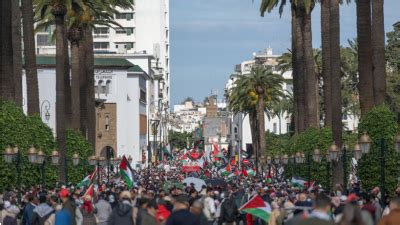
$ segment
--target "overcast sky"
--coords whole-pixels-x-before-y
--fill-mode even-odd
[[[235,65],[245,60],[251,59],[253,52],[259,51],[271,46],[275,54],[280,54],[290,47],[290,9],[287,5],[281,19],[277,10],[260,18],[259,7],[259,0],[170,0],[170,18],[171,72],[171,104],[178,104],[186,97],[191,96],[197,101],[201,101],[214,90],[219,90],[219,98],[222,98],[224,86]],[[341,6],[341,45],[347,45],[347,40],[356,37],[356,12],[355,3]],[[385,22],[386,32],[392,30],[392,26],[396,21],[400,21],[400,0],[385,0]],[[319,5],[313,10],[313,47],[320,47],[321,43],[320,36],[320,9]]]

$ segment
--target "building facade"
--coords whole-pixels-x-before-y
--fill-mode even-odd
[[[95,57],[95,79],[96,103],[96,139],[95,154],[105,156],[107,149],[112,149],[114,156],[122,156],[120,155],[132,156],[134,164],[142,162],[142,154],[147,148],[147,104],[147,84],[151,77],[138,66],[131,63],[127,59],[108,57]],[[52,56],[38,56],[38,77],[40,108],[40,114],[43,121],[52,129],[54,134],[56,129],[56,89],[55,58]],[[27,100],[26,83],[26,76],[23,72],[23,98]],[[27,107],[25,103],[23,107],[26,113]]]

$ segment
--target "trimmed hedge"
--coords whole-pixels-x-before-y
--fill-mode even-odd
[[[0,190],[17,187],[17,167],[15,162],[11,164],[6,163],[2,154],[7,146],[17,146],[21,153],[21,162],[20,166],[21,172],[21,177],[20,181],[22,187],[29,187],[35,185],[39,185],[41,181],[41,177],[39,165],[29,163],[26,153],[32,145],[38,150],[41,149],[49,157],[52,151],[56,148],[56,143],[51,128],[42,122],[39,116],[30,117],[25,115],[22,109],[13,103],[0,100],[0,150],[1,154],[0,165]],[[87,164],[87,157],[93,153],[92,148],[90,145],[79,132],[67,130],[67,141],[68,171],[68,177],[70,182],[75,183],[79,182],[92,169]],[[46,186],[54,186],[58,180],[58,166],[51,166],[50,159],[48,157],[45,165],[45,180]],[[71,160],[72,156],[76,152],[82,157],[79,166],[74,167]]]
[[[369,135],[373,142],[371,146],[370,154],[364,155],[358,163],[358,175],[360,178],[363,189],[369,189],[380,185],[380,161],[381,139],[383,139],[386,147],[385,156],[385,181],[386,191],[390,194],[394,193],[398,180],[397,180],[400,174],[400,159],[399,154],[396,153],[394,147],[394,139],[399,131],[399,127],[396,121],[396,118],[393,112],[386,106],[380,106],[373,109],[362,118],[359,125],[359,138],[365,132]]]

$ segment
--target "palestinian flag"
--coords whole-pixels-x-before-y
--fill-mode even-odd
[[[306,181],[300,178],[298,178],[292,177],[291,182],[291,184],[295,187],[300,187],[304,188],[306,183]]]
[[[123,156],[123,158],[119,166],[121,175],[130,190],[133,187],[134,183],[133,179],[133,175],[132,170],[125,156]]]
[[[251,169],[248,169],[247,172],[248,176],[255,176],[255,170]]]
[[[77,188],[85,187],[90,185],[92,182],[92,181],[96,174],[97,170],[97,167],[93,172],[93,173],[85,177],[82,181],[77,184]]]
[[[82,197],[84,197],[88,195],[93,199],[93,195],[94,189],[93,184],[91,184],[88,189],[87,189],[85,193]]]
[[[271,213],[271,206],[266,202],[258,195],[257,195],[252,198],[239,209],[239,211],[243,211],[244,212],[260,218],[266,222],[268,223]]]
[[[271,169],[266,177],[266,183],[272,183],[272,182]]]

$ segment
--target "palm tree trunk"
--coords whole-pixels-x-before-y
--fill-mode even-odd
[[[83,36],[83,38],[80,43],[79,48],[80,73],[79,75],[80,81],[79,79],[80,85],[80,127],[82,135],[88,139],[88,129],[87,124],[88,126],[87,119],[88,121],[87,115],[88,117],[87,106],[87,92],[86,71],[86,65],[85,61],[86,55],[86,43],[85,45],[86,40],[86,36]]]
[[[258,129],[259,143],[257,151],[257,157],[260,158],[260,156],[265,155],[266,151],[265,134],[265,101],[264,92],[263,94],[259,94],[259,97],[257,107],[257,113]]]
[[[71,96],[72,116],[71,120],[72,128],[76,130],[80,130],[80,83],[79,81],[80,77],[79,46],[79,42],[72,41],[71,44],[71,72],[72,76],[71,83]]]
[[[372,44],[371,37],[371,0],[357,0],[357,27],[358,49],[358,62],[359,82],[358,86],[359,92],[361,115],[365,115],[368,111],[372,109],[374,105],[374,94],[372,68],[372,53],[373,53],[371,48]]]
[[[330,72],[331,71],[330,66],[330,28],[329,24],[330,16],[330,8],[329,6],[330,0],[321,0],[321,23],[322,57],[322,72],[323,82],[324,116],[324,123],[325,127],[332,127],[332,111],[331,92],[331,88],[332,88]]]
[[[312,41],[311,18],[311,12],[307,13],[300,5],[300,10],[302,10],[302,31],[303,39],[304,65],[304,73],[305,101],[304,103],[306,112],[305,121],[305,128],[312,127],[319,127],[319,107],[318,102],[317,79],[315,72],[314,58],[313,54]],[[302,5],[303,3],[299,4]]]
[[[23,24],[23,34],[24,48],[25,66],[26,76],[27,92],[28,114],[30,115],[39,114],[39,93],[37,72],[36,59],[35,46],[34,27],[34,23],[33,18],[34,16],[32,0],[22,0],[21,4]]]
[[[385,102],[386,92],[386,72],[385,49],[385,40],[384,17],[384,11],[383,7],[384,3],[384,0],[372,0],[372,35],[373,61],[373,65],[374,99],[374,104],[377,105],[383,104]]]
[[[21,38],[22,40],[21,31],[21,19],[20,0],[13,0],[12,3],[12,37],[13,59],[13,70],[15,90],[15,101],[18,106],[22,106],[23,102],[22,98],[22,43]]]
[[[66,9],[65,5],[58,5],[54,6],[52,12],[55,17],[56,31],[56,124],[57,142],[60,153],[60,157],[59,176],[60,181],[65,183],[67,180],[66,168],[67,164],[66,163],[66,130],[65,123],[66,125],[65,100],[65,77],[66,73],[65,71],[66,65],[65,66],[66,59],[65,61],[66,52],[69,47],[64,44],[66,43],[65,39],[66,39],[65,19]]]
[[[0,79],[1,77],[0,83],[1,87],[0,91],[1,95],[0,96],[5,100],[14,101],[15,96],[15,92],[13,70],[13,61],[12,38],[11,13],[12,9],[11,0],[4,0],[0,2],[0,20],[1,24],[0,29],[0,38],[1,42],[0,49]]]
[[[96,116],[95,101],[94,78],[94,60],[93,41],[93,37],[91,28],[85,28],[84,36],[86,37],[86,44],[85,48],[87,52],[86,53],[85,63],[86,69],[87,96],[86,99],[87,103],[88,133],[88,141],[92,144],[94,151],[96,148]]]
[[[254,110],[249,113],[249,120],[251,131],[252,140],[253,150],[253,154],[256,154],[257,152],[259,142],[258,138],[259,136],[257,135],[258,131],[257,113],[258,112]]]
[[[332,84],[332,87],[337,87],[331,89],[332,116],[332,126],[333,140],[340,149],[342,145],[342,113],[341,82],[341,69],[340,46],[340,21],[339,0],[330,0],[330,18],[329,22],[330,30],[330,67],[331,71],[330,75]],[[343,165],[341,160],[339,163],[333,165],[333,184],[343,184]]]
[[[64,37],[64,47],[65,45],[66,49],[64,52],[64,68],[65,66],[64,73],[65,73],[64,77],[64,81],[65,101],[65,115],[66,121],[71,121],[72,119],[72,106],[71,85],[71,75],[70,71],[71,67],[70,68],[70,63],[68,47],[68,39]],[[66,127],[67,129],[72,128],[72,123],[66,123]],[[64,26],[64,33],[68,35],[68,31],[67,26]]]
[[[296,129],[298,133],[305,131],[305,100],[304,77],[304,61],[303,40],[301,27],[302,23],[302,18],[298,9],[293,7],[292,5],[295,17],[291,19],[294,23],[292,26],[292,30],[294,27],[294,34],[292,38],[292,45],[294,46],[293,51],[293,57],[292,61],[294,73],[294,86],[296,102],[296,107],[298,114],[298,119],[297,117],[298,124]]]
[[[299,90],[297,67],[295,64],[296,60],[296,13],[293,5],[292,3],[291,10],[291,20],[292,18],[291,25],[292,45],[292,67],[293,87],[293,111],[294,127],[294,131],[296,134],[299,133],[299,120],[298,99],[298,88]]]

